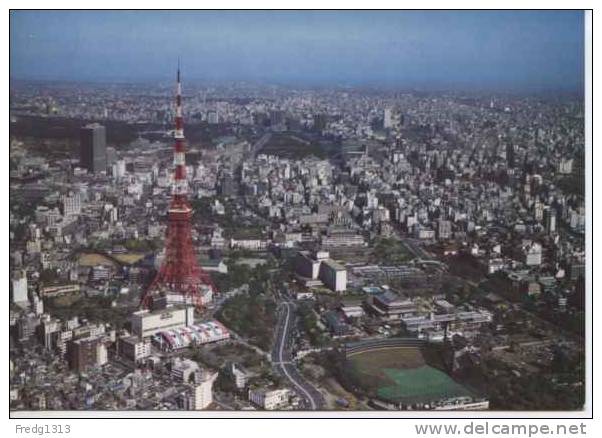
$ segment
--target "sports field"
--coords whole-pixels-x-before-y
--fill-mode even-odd
[[[78,262],[80,266],[90,267],[100,265],[109,266],[113,266],[117,264],[108,258],[101,254],[93,253],[81,253],[78,258]]]
[[[95,253],[83,253],[79,255],[78,260],[79,265],[88,267],[100,265],[109,266],[115,266],[117,263],[109,258],[101,254]],[[135,263],[144,257],[144,254],[138,253],[125,253],[121,254],[117,254],[113,255],[114,258],[124,264],[130,265]]]
[[[445,373],[428,365],[424,365],[414,369],[384,369],[383,372],[395,384],[381,387],[377,391],[377,395],[381,398],[397,402],[418,403],[426,403],[437,399],[472,395],[470,391],[455,381]]]
[[[455,381],[444,372],[428,364],[421,349],[413,346],[409,346],[358,353],[348,358],[348,370],[353,380],[358,386],[374,396],[394,402],[409,403],[425,403],[442,398],[471,395],[470,391]]]
[[[121,262],[128,265],[136,263],[144,257],[144,254],[136,253],[125,253],[123,254],[115,254],[114,257]]]

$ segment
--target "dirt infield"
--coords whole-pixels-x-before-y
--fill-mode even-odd
[[[100,265],[109,266],[118,266],[115,260],[111,260],[110,258],[98,253],[83,253],[79,255],[78,260],[79,265],[89,267]],[[144,254],[138,253],[126,253],[122,254],[116,254],[112,256],[122,264],[130,265],[135,263],[144,257]]]
[[[83,253],[79,255],[78,262],[80,266],[90,267],[99,265],[110,266],[116,266],[116,263],[108,258],[100,254],[94,253]]]
[[[115,254],[114,257],[121,262],[128,265],[136,263],[144,257],[144,254],[136,253],[125,253],[123,254]]]

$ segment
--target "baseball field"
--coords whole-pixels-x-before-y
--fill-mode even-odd
[[[445,372],[427,363],[421,348],[412,346],[407,346],[358,353],[348,358],[348,370],[354,382],[368,393],[385,400],[402,403],[426,403],[443,398],[471,395],[470,391],[460,384],[456,382]]]

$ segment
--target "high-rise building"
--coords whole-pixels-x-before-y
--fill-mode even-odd
[[[320,278],[328,288],[336,292],[345,291],[347,286],[347,273],[346,268],[331,259],[327,259],[322,262],[320,266]]]
[[[220,179],[219,187],[219,191],[220,195],[227,197],[232,197],[237,195],[238,191],[238,185],[236,181],[230,174],[224,173]]]
[[[102,344],[102,337],[91,337],[73,340],[69,341],[67,345],[67,358],[70,369],[74,370],[78,372],[82,372],[91,367],[106,363],[106,348],[100,344]]]
[[[514,145],[511,143],[507,143],[506,146],[506,156],[507,164],[509,168],[514,168],[515,166],[515,154]]]
[[[390,108],[386,108],[384,109],[383,120],[383,128],[388,129],[392,127],[392,112]]]
[[[37,294],[33,293],[32,304],[32,308],[34,312],[35,315],[38,316],[42,315],[44,312],[44,307],[43,300],[40,299]]]
[[[107,348],[104,342],[98,342],[96,346],[96,359],[95,364],[96,366],[100,366],[105,365],[108,361],[108,353]]]
[[[106,171],[107,165],[106,142],[106,131],[105,127],[97,123],[93,123],[82,127],[80,131],[80,165],[85,168],[90,172],[96,173]]]
[[[63,205],[63,213],[65,216],[78,215],[81,211],[81,201],[80,194],[71,192],[67,195],[64,195],[62,199]]]
[[[327,123],[327,118],[326,114],[314,114],[313,118],[314,126],[314,130],[318,132],[319,132],[323,131],[326,127]]]
[[[544,211],[544,220],[546,231],[549,234],[553,234],[556,230],[556,212],[553,208],[549,207],[547,207]]]
[[[207,122],[210,124],[218,124],[219,122],[219,115],[217,111],[209,111],[207,114]]]
[[[114,164],[117,162],[118,158],[116,149],[113,147],[107,147],[106,149],[106,153],[107,167],[109,168]]]
[[[537,200],[534,205],[534,217],[536,221],[541,222],[544,218],[544,205],[541,201]]]
[[[213,384],[218,376],[218,373],[214,373],[204,370],[203,371],[195,373],[195,382],[191,389],[191,394],[189,406],[190,410],[202,410],[207,408],[213,402],[212,391]]]
[[[17,334],[19,341],[26,341],[30,339],[36,332],[40,324],[40,317],[39,317],[32,313],[22,316],[17,322]]]
[[[124,177],[126,173],[126,165],[125,160],[119,160],[114,163],[112,167],[113,171],[113,176],[115,179],[119,179]]]
[[[12,280],[13,298],[13,303],[24,303],[28,302],[28,286],[27,277],[25,271],[19,271]]]
[[[270,111],[270,122],[271,126],[274,126],[283,124],[285,120],[285,116],[284,111],[280,110],[274,110]]]
[[[300,251],[297,256],[296,261],[296,270],[299,275],[309,281],[314,281],[318,279],[333,291],[345,291],[347,286],[347,273],[346,268],[337,263],[333,260],[329,258],[329,253],[326,251],[319,251],[312,253],[305,251]]]
[[[440,219],[438,222],[437,230],[438,238],[443,240],[448,239],[451,237],[451,222],[446,220],[445,220]]]

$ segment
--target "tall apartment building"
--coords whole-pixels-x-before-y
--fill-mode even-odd
[[[451,222],[446,220],[439,220],[437,224],[437,235],[438,239],[445,240],[450,238],[451,236]]]
[[[212,390],[213,384],[218,376],[218,372],[214,373],[204,370],[203,371],[195,375],[195,382],[192,387],[189,402],[189,410],[203,410],[210,406],[213,401],[212,394]]]
[[[69,341],[67,344],[67,358],[70,369],[79,372],[83,372],[91,367],[103,365],[107,362],[107,351],[101,337],[97,336],[90,336],[92,337],[83,338]]]

